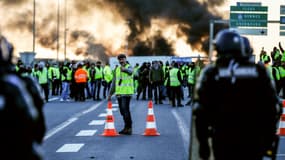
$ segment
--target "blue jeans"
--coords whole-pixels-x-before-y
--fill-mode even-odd
[[[69,82],[62,82],[62,92],[61,97],[64,101],[65,100],[68,98],[69,92]]]
[[[130,110],[130,104],[131,96],[117,96],[118,103],[121,115],[123,116],[123,119],[125,124],[125,128],[132,128],[132,120]]]

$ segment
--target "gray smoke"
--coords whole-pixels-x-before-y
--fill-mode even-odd
[[[209,12],[209,8],[213,8],[220,5],[224,4],[225,0],[211,0],[203,3],[199,3],[198,0],[105,0],[109,3],[117,5],[117,7],[122,15],[128,19],[132,20],[130,24],[131,33],[128,40],[134,40],[139,34],[144,32],[145,29],[150,27],[151,19],[156,18],[165,19],[174,24],[181,24],[179,30],[183,32],[188,38],[188,42],[193,48],[197,48],[198,43],[204,45],[203,51],[207,52],[207,47],[208,39],[204,40],[203,37],[208,37],[209,33],[209,23],[211,19],[220,19],[219,15],[215,15]],[[131,25],[133,23],[138,25]]]
[[[4,4],[5,5],[20,5],[26,2],[31,1],[29,0],[1,0],[0,3]]]
[[[94,36],[90,33],[86,31],[82,30],[76,30],[71,33],[71,37],[68,43],[70,44],[75,43],[80,39],[83,39],[87,45],[88,46],[86,51],[79,48],[75,51],[75,54],[79,55],[79,54],[90,57],[94,59],[98,59],[104,62],[106,62],[108,61],[108,57],[106,52],[107,52],[105,47],[101,44],[97,44],[93,42],[95,42],[95,40]]]
[[[226,0],[212,0],[202,3],[198,2],[198,0],[88,0],[84,3],[80,0],[73,0],[74,6],[68,6],[80,17],[81,14],[84,19],[84,14],[96,14],[94,11],[94,7],[105,9],[110,11],[117,9],[124,19],[129,22],[128,25],[131,32],[126,39],[129,44],[129,48],[133,48],[134,55],[138,55],[144,53],[144,55],[173,55],[173,49],[171,44],[159,33],[154,36],[149,36],[146,41],[141,41],[139,37],[143,34],[145,34],[146,29],[151,28],[151,19],[164,19],[170,24],[180,24],[177,33],[177,37],[184,35],[188,37],[188,43],[195,49],[199,49],[197,46],[202,44],[203,48],[202,51],[208,52],[209,20],[213,19],[221,19],[221,17],[215,13],[211,13],[208,9],[213,9],[217,6],[223,5]],[[54,11],[49,13],[44,17],[38,18],[36,23],[37,31],[36,35],[37,41],[41,46],[52,49],[56,49],[57,38],[56,25],[49,26],[51,22],[55,23],[57,21],[56,8]],[[32,32],[32,0],[1,0],[0,5],[20,6],[23,4],[31,3],[31,8],[22,11],[12,19],[4,26],[13,29]],[[79,49],[73,52],[77,54],[87,54],[102,58],[106,57],[106,46],[97,42],[95,43],[93,35],[87,31],[77,31],[69,30],[68,43],[75,43],[80,37],[85,39],[85,42],[88,46],[86,51]],[[62,14],[60,19],[63,20]]]

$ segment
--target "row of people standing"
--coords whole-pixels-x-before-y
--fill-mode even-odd
[[[91,98],[95,101],[101,100],[102,98],[106,99],[106,95],[109,91],[113,77],[114,69],[113,70],[107,62],[104,66],[100,61],[93,63],[86,61],[76,63],[74,62],[57,63],[53,62],[52,64],[44,62],[35,63],[34,68],[28,67],[25,67],[20,60],[16,66],[16,70],[30,75],[36,79],[41,86],[46,102],[48,102],[50,91],[52,96],[59,96],[61,101],[68,101],[70,97],[77,101],[83,101],[87,98]],[[188,97],[191,97],[196,72],[199,68],[194,62],[181,64],[176,62],[168,63],[164,64],[160,61],[153,61],[152,63],[148,62],[144,62],[140,67],[138,64],[134,67],[134,86],[137,93],[137,100],[142,94],[142,99],[146,99],[146,95],[148,99],[154,99],[155,103],[163,103],[162,101],[168,97],[172,104],[172,106],[176,106],[175,100],[177,102],[177,106],[182,106],[181,101],[184,97],[183,91],[183,87],[188,87]],[[86,73],[84,80],[76,81],[75,73],[79,68],[80,65]],[[173,71],[177,69],[177,75],[175,78]]]
[[[188,98],[192,99],[191,98],[193,87],[195,82],[195,78],[200,71],[200,67],[193,62],[187,63],[181,63],[173,61],[170,65],[168,61],[164,64],[160,61],[153,61],[152,63],[148,62],[144,62],[141,66],[136,69],[135,76],[135,81],[138,81],[137,94],[137,100],[142,96],[142,100],[150,99],[154,99],[156,104],[162,104],[164,99],[168,98],[170,102],[173,107],[178,106],[183,106],[181,102],[184,98],[183,88],[188,87]],[[191,102],[190,100],[187,102],[188,106]]]
[[[97,63],[81,62],[76,63],[72,62],[59,63],[59,66],[56,62],[52,67],[49,63],[44,62],[40,62],[34,65],[34,68],[26,67],[19,61],[16,66],[16,71],[19,72],[30,75],[39,82],[45,96],[45,101],[48,102],[50,91],[52,96],[60,96],[60,100],[63,101],[69,100],[69,98],[73,98],[77,101],[83,101],[87,98],[93,98],[93,100],[101,100],[101,96],[105,98],[110,86],[112,79],[113,74],[111,69],[108,63],[103,67],[100,61],[95,62]],[[76,71],[81,68],[86,72],[77,73],[82,76],[76,76]],[[103,96],[99,95],[101,94],[101,87],[103,84]],[[82,88],[84,88],[82,94]],[[84,84],[81,83],[84,82]]]

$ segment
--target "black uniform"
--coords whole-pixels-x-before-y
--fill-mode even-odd
[[[1,130],[0,134],[1,144],[0,150],[1,154],[1,157],[5,157],[9,159],[19,159],[36,160],[41,159],[32,146],[35,144],[42,141],[42,137],[36,134],[38,127],[37,121],[39,117],[39,114],[33,103],[32,98],[25,87],[24,89],[25,83],[18,76],[10,74],[12,75],[1,75],[0,82],[1,86],[0,95],[0,122]]]
[[[205,159],[209,159],[210,149],[208,142],[209,137],[211,137],[214,156],[216,160],[261,160],[267,150],[271,147],[275,137],[276,130],[276,126],[278,119],[278,107],[277,109],[278,100],[274,86],[264,66],[242,59],[226,56],[217,60],[216,64],[207,66],[202,72],[196,85],[194,104],[195,110],[194,112],[197,137],[199,142],[199,153],[201,158]]]
[[[266,72],[266,69],[260,65],[249,63],[241,63],[235,62],[234,65],[238,65],[238,67],[234,69],[229,67],[229,61],[215,66],[210,66],[203,71],[198,83],[196,103],[197,107],[196,112],[196,123],[198,139],[202,142],[207,143],[205,140],[209,135],[208,126],[213,127],[211,131],[213,143],[214,154],[217,159],[247,159],[249,160],[260,159],[266,149],[271,145],[276,129],[276,116],[277,114],[276,105],[278,101],[275,91]]]
[[[45,129],[43,117],[39,112],[42,109],[38,109],[34,106],[42,107],[43,103],[43,98],[37,99],[38,93],[34,91],[33,85],[30,85],[29,82],[23,79],[15,73],[13,72],[11,60],[12,50],[9,49],[9,45],[6,41],[3,45],[3,37],[0,37],[1,46],[0,51],[0,120],[0,126],[1,130],[0,135],[0,159],[14,159],[37,160],[41,160],[41,155],[37,151],[36,146],[41,143],[44,135]]]

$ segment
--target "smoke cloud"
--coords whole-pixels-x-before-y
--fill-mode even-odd
[[[207,51],[208,47],[206,44],[208,44],[208,39],[205,40],[204,37],[208,37],[209,33],[209,23],[211,19],[220,19],[221,17],[210,12],[209,9],[213,9],[217,6],[223,5],[224,0],[212,0],[205,2],[199,2],[196,0],[176,0],[172,1],[166,0],[161,0],[157,1],[151,0],[112,0],[106,0],[110,3],[112,3],[117,5],[124,18],[125,17],[133,21],[130,22],[138,24],[138,27],[134,27],[134,25],[130,25],[131,33],[128,40],[132,40],[144,32],[144,29],[149,28],[151,24],[151,19],[156,18],[165,19],[171,24],[181,24],[179,30],[183,32],[188,38],[188,43],[195,49],[201,50],[197,47],[202,44],[202,51]]]
[[[5,5],[20,5],[24,3],[30,1],[28,0],[1,0],[0,4],[1,3]]]
[[[128,34],[123,30],[119,32],[126,34],[124,41],[128,42],[128,47],[133,51],[129,54],[138,55],[174,55],[174,42],[170,40],[161,33],[163,28],[158,28],[155,34],[150,35],[149,32],[153,24],[151,20],[156,19],[162,20],[166,23],[165,26],[170,25],[178,25],[175,33],[177,37],[182,37],[187,36],[186,41],[193,49],[207,53],[208,49],[209,23],[211,19],[222,19],[215,8],[224,4],[225,0],[211,0],[207,1],[195,0],[89,0],[83,3],[79,0],[66,0],[68,3],[69,24],[77,24],[77,27],[69,26],[67,34],[67,45],[72,46],[72,52],[76,54],[80,54],[97,59],[106,60],[108,56],[117,54],[115,49],[111,49],[110,44],[106,44],[106,41],[99,41],[103,38],[99,35],[103,30],[93,25],[96,21],[102,25],[109,22],[100,21],[97,19],[89,19],[91,15],[99,15],[104,19],[104,14],[98,12],[100,11],[109,12],[115,17],[111,19],[115,25],[124,22],[129,30]],[[56,2],[37,2],[37,4],[43,8],[38,8],[38,12],[42,12],[36,20],[36,35],[37,43],[41,46],[53,50],[57,49],[58,35],[63,44],[63,22],[64,18],[63,7],[61,3],[60,24],[60,35],[57,34],[57,6]],[[32,32],[33,18],[32,2],[29,0],[1,0],[0,6],[15,6],[24,9],[17,12],[12,19],[6,22],[4,26],[10,30],[16,30]],[[81,27],[86,19],[91,23],[89,28],[85,28]],[[113,45],[119,45],[118,40],[111,43]],[[125,42],[121,43],[121,49],[125,48]],[[94,29],[96,31],[91,31],[90,28]],[[89,24],[84,24],[84,26],[88,26]],[[107,33],[112,32],[110,29]],[[43,5],[42,3],[49,3]]]

